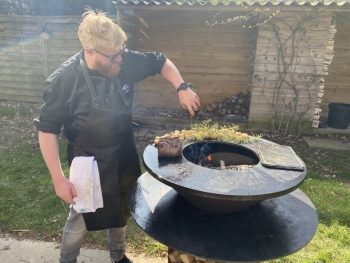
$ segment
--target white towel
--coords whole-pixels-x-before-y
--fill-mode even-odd
[[[74,157],[70,169],[70,180],[73,184],[75,188],[78,196],[73,199],[76,204],[72,206],[78,213],[82,213],[95,212],[99,208],[103,208],[103,201],[100,180],[99,172],[97,163],[94,159],[94,156],[84,157],[85,156]]]

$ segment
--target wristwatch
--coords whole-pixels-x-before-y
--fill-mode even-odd
[[[177,93],[182,90],[185,90],[189,88],[187,83],[181,83],[179,87],[176,89]]]

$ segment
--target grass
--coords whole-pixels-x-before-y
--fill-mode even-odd
[[[0,117],[4,117],[11,118],[15,117],[16,115],[24,117],[28,117],[32,115],[32,113],[21,107],[18,107],[18,109],[12,105],[10,104],[0,104]]]
[[[349,184],[340,182],[333,179],[319,179],[319,177],[311,172],[309,172],[308,177],[304,182],[301,188],[313,202],[318,212],[319,218],[319,223],[316,235],[309,244],[298,252],[282,259],[269,262],[295,263],[296,262],[305,263],[303,262],[321,263],[350,262],[350,217],[349,219],[350,212],[349,205],[350,191]]]
[[[16,112],[14,108],[8,105],[0,105],[0,117],[3,116],[13,118],[15,116]]]
[[[15,233],[27,233],[29,236],[38,240],[59,240],[69,209],[69,205],[60,200],[55,194],[52,182],[46,166],[43,161],[38,145],[23,144],[1,153],[0,164],[1,177],[0,184],[0,228],[1,232]],[[132,250],[152,255],[159,255],[168,248],[144,234],[131,218],[128,223],[128,236],[127,243]],[[85,240],[85,244],[93,247],[107,248],[106,235],[106,231],[99,231],[95,232],[87,232]],[[66,143],[60,142],[60,151],[63,169],[66,175],[69,174],[68,170],[68,166],[65,162],[65,151]]]
[[[317,210],[319,218],[319,224],[316,234],[309,244],[296,253],[284,258],[269,262],[280,263],[337,263],[350,262],[350,208],[349,204],[350,196],[350,172],[349,151],[341,151],[319,150],[310,149],[301,143],[292,145],[293,148],[304,161],[308,169],[307,177],[300,188],[310,199],[314,204]]]
[[[46,240],[59,240],[69,210],[69,206],[63,202],[55,195],[50,176],[41,156],[37,143],[30,143],[24,142],[16,146],[0,149],[1,156],[0,161],[1,178],[0,183],[0,231],[18,235],[18,230],[28,230],[27,234],[32,238]],[[301,158],[306,162],[308,169],[307,177],[301,188],[312,201],[317,209],[319,217],[319,225],[316,235],[309,244],[299,251],[287,257],[269,262],[298,263],[319,263],[350,262],[350,181],[349,152],[312,150],[307,148],[303,145],[294,144],[293,147]],[[158,256],[168,249],[143,233],[132,219],[128,221],[128,237],[127,242],[130,249],[148,254],[152,256]],[[103,248],[107,247],[105,231],[87,233],[85,243],[91,246]],[[60,141],[60,152],[64,170],[68,175],[68,168],[65,162],[65,143]]]
[[[52,236],[57,235],[61,230],[69,208],[55,197],[52,183],[46,167],[41,157],[38,153],[38,149],[34,149],[29,145],[22,145],[12,149],[6,154],[2,154],[0,161],[0,169],[2,173],[2,178],[0,181],[0,211],[2,211],[0,215],[0,225],[2,230],[11,231],[22,229],[28,229],[36,235],[42,234]]]

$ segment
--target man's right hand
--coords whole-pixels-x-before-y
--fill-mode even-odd
[[[74,198],[77,197],[77,194],[73,184],[66,178],[62,176],[58,180],[58,178],[54,180],[54,186],[56,194],[59,197],[64,201],[67,203],[69,203],[75,205]]]
[[[43,157],[50,172],[53,181],[56,194],[64,201],[71,204],[75,204],[73,198],[77,196],[77,194],[73,184],[65,177],[60,163],[58,145],[57,136],[54,134],[46,133],[39,131],[39,141],[40,147]]]

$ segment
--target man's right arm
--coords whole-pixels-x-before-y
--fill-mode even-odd
[[[39,130],[39,141],[41,152],[51,175],[54,185],[55,190],[57,195],[64,201],[71,204],[75,204],[73,198],[77,196],[74,186],[64,175],[59,157],[59,153],[57,135],[50,133],[45,133]]]

